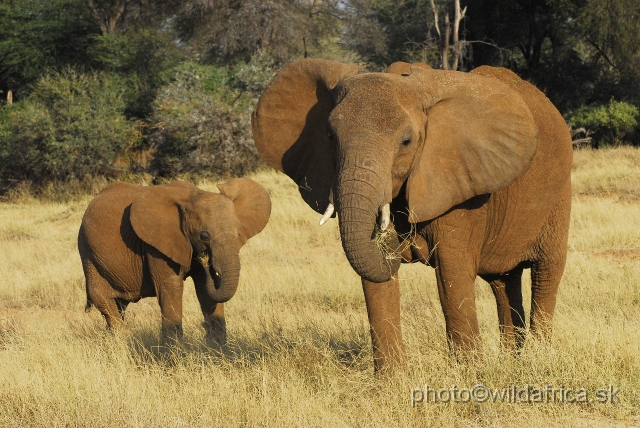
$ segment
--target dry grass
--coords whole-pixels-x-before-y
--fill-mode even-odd
[[[240,290],[226,306],[230,342],[223,350],[205,347],[195,292],[189,282],[185,292],[185,340],[183,346],[169,349],[159,347],[159,310],[153,298],[129,306],[127,317],[132,336],[123,338],[106,334],[104,321],[95,309],[86,315],[83,276],[76,246],[76,231],[89,198],[68,205],[28,201],[0,205],[0,348],[0,426],[245,426],[249,427],[348,426],[404,427],[419,426],[640,426],[640,150],[626,149],[575,152],[575,192],[568,262],[558,301],[552,347],[531,342],[517,359],[499,351],[495,301],[487,284],[478,280],[476,293],[486,352],[476,364],[458,365],[448,359],[443,320],[431,267],[405,264],[401,269],[403,329],[409,359],[407,372],[388,379],[374,379],[366,312],[359,281],[343,255],[335,219],[319,228],[317,215],[303,204],[290,180],[280,174],[265,171],[254,176],[273,196],[273,216],[265,231],[248,242],[241,254],[242,268]],[[411,389],[428,385],[433,388],[470,387],[480,383],[490,387],[522,386],[586,388],[592,398],[597,388],[612,385],[620,390],[620,403],[447,403],[410,405]],[[212,190],[215,183],[202,183],[202,187]]]

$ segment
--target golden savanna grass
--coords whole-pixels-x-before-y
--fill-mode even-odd
[[[384,379],[374,379],[366,310],[359,280],[348,264],[341,247],[336,219],[319,228],[319,215],[306,207],[288,177],[268,170],[252,176],[269,190],[273,203],[272,218],[264,231],[248,242],[241,252],[242,269],[240,289],[226,307],[230,343],[221,350],[204,345],[201,317],[191,281],[185,283],[185,336],[183,345],[164,349],[159,341],[160,313],[154,298],[130,305],[127,314],[130,337],[107,334],[104,321],[96,309],[85,315],[84,280],[76,244],[77,231],[89,197],[66,205],[26,199],[0,205],[0,426],[180,427],[185,426],[308,427],[533,426],[640,426],[640,149],[618,149],[575,152],[573,207],[568,259],[558,298],[552,347],[529,340],[518,358],[500,351],[495,301],[487,284],[478,279],[476,293],[485,353],[474,363],[460,366],[449,358],[433,269],[422,265],[403,265],[400,271],[402,294],[402,320],[408,357],[408,371]],[[469,388],[477,384],[500,389],[510,385],[561,388],[585,388],[593,400],[597,388],[612,386],[619,390],[620,403],[423,403],[411,408],[412,388]],[[529,280],[524,285],[526,299],[530,299]],[[204,182],[200,186],[213,191],[214,183]]]

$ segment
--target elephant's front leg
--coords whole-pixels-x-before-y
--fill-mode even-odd
[[[474,292],[479,260],[484,234],[482,213],[475,210],[458,209],[436,220],[429,226],[430,248],[434,248],[433,261],[437,280],[439,296],[445,319],[447,336],[452,354],[459,358],[465,358],[480,349],[481,344]]]
[[[224,304],[214,302],[209,296],[204,285],[198,281],[194,281],[196,293],[204,318],[203,326],[206,332],[206,340],[211,341],[222,345],[226,343],[227,336],[226,331],[226,323],[224,315]]]
[[[162,335],[164,340],[168,339],[172,340],[181,339],[183,334],[182,319],[182,314],[183,310],[182,306],[183,286],[182,280],[176,277],[179,281],[167,281],[163,284],[159,285],[158,298],[161,310],[162,318]]]
[[[364,292],[372,340],[374,361],[374,369],[376,373],[387,370],[398,365],[404,365],[406,361],[405,347],[402,338],[400,318],[400,293],[397,275],[385,283],[375,283],[362,279],[362,283]]]
[[[183,334],[182,321],[182,317],[183,311],[182,302],[184,283],[183,279],[180,273],[180,266],[155,249],[151,249],[148,255],[148,266],[161,310],[162,318],[162,334],[163,340],[172,339],[181,339]]]
[[[451,267],[446,267],[448,263],[440,261],[436,266],[436,274],[439,296],[445,319],[447,336],[451,352],[457,357],[462,357],[471,352],[478,350],[480,346],[480,338],[474,292],[474,276],[462,269],[458,271],[459,267],[457,262]]]

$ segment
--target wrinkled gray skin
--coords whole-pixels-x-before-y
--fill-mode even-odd
[[[204,325],[208,338],[223,344],[226,340],[226,328],[223,303],[232,298],[238,287],[240,267],[239,250],[246,241],[265,226],[270,214],[270,198],[261,186],[247,178],[232,180],[219,186],[221,194],[203,191],[190,184],[177,182],[170,185],[145,187],[126,183],[115,183],[105,188],[89,205],[84,215],[78,238],[78,245],[86,278],[87,310],[93,305],[99,309],[111,329],[123,329],[124,312],[128,304],[144,297],[157,297],[161,308],[163,337],[182,337],[182,296],[184,279],[192,277],[205,320]]]

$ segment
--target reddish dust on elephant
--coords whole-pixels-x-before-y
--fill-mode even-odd
[[[395,63],[384,73],[360,72],[363,67],[318,59],[307,59],[285,66],[272,81],[260,99],[252,118],[254,138],[260,155],[273,167],[285,173],[298,184],[301,196],[310,207],[323,215],[320,223],[337,214],[344,251],[353,269],[361,276],[371,330],[376,371],[405,362],[405,352],[401,334],[398,271],[401,262],[419,261],[434,266],[450,347],[459,356],[479,349],[480,339],[474,294],[474,281],[478,275],[489,282],[496,298],[502,344],[513,349],[521,346],[526,328],[521,286],[522,269],[532,269],[532,309],[530,330],[540,337],[549,339],[558,286],[565,266],[570,211],[572,147],[568,129],[559,112],[539,90],[504,68],[481,67],[469,73],[431,69],[425,64]]]
[[[101,312],[110,329],[123,328],[124,313],[128,304],[144,297],[157,297],[161,309],[163,337],[180,337],[182,333],[182,296],[185,277],[192,277],[204,318],[207,337],[221,343],[226,342],[226,328],[223,304],[234,296],[238,286],[240,267],[239,251],[247,240],[264,229],[270,217],[271,203],[268,193],[262,186],[248,178],[238,178],[219,185],[220,194],[204,191],[188,183],[180,182],[156,186],[143,186],[126,183],[115,183],[108,186],[90,203],[84,215],[78,237],[78,246],[86,279],[87,309],[94,306]]]

